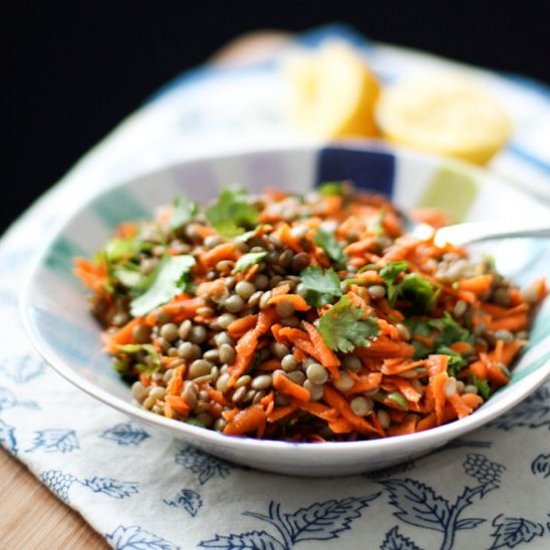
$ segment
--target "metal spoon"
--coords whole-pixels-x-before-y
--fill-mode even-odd
[[[515,226],[512,224],[505,224],[501,222],[469,222],[447,226],[436,230],[427,224],[410,222],[406,225],[408,225],[409,232],[421,239],[433,237],[436,245],[441,246],[448,242],[459,246],[479,242],[495,239],[522,238],[526,237],[533,238],[550,238],[550,226],[547,222],[543,224],[539,224]]]

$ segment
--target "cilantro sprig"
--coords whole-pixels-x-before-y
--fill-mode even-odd
[[[345,265],[346,257],[342,249],[333,234],[319,227],[313,241],[322,248],[329,258],[335,263],[337,267],[341,267]]]
[[[155,271],[150,285],[143,294],[133,300],[130,305],[131,314],[135,317],[144,315],[159,306],[167,302],[176,295],[188,289],[190,283],[189,278],[190,272],[195,263],[195,259],[190,255],[182,255],[180,256],[167,256],[160,262]]]
[[[332,302],[335,298],[339,298],[342,294],[339,275],[332,269],[324,269],[319,266],[310,266],[303,270],[300,275],[302,284],[304,289],[304,298],[309,304],[315,307],[321,307]]]
[[[373,340],[379,333],[379,328],[376,319],[371,317],[365,319],[365,312],[364,308],[355,306],[347,295],[343,295],[340,299],[331,309],[321,316],[318,322],[318,329],[324,341],[331,350],[347,353],[351,352],[355,347],[364,346],[368,344],[369,340]]]
[[[449,356],[448,372],[454,377],[463,368],[467,365],[467,354],[463,355],[451,349],[452,344],[456,342],[466,342],[473,345],[474,341],[474,337],[468,329],[459,325],[447,311],[441,318],[427,320],[416,318],[410,318],[406,323],[413,336],[413,342],[415,350],[415,358],[419,359],[423,359],[432,354],[444,354]],[[415,335],[423,337],[421,341],[414,340]],[[431,345],[426,344],[431,340]]]
[[[408,261],[399,261],[389,263],[382,268],[379,273],[386,284],[388,300],[393,307],[398,300],[408,301],[412,308],[422,311],[428,311],[434,308],[440,290],[434,286],[429,280],[417,273],[405,273],[409,267]]]
[[[232,237],[244,233],[246,229],[251,229],[257,225],[259,212],[254,206],[247,201],[246,194],[243,189],[239,189],[233,190],[226,188],[222,190],[216,203],[211,206],[206,210],[205,215],[209,222],[223,235],[227,237]]]
[[[173,203],[172,212],[169,220],[168,225],[171,230],[177,230],[189,223],[199,212],[199,208],[197,203],[189,200],[186,196],[180,196],[173,199]]]
[[[232,273],[235,274],[246,270],[250,267],[261,262],[267,255],[267,252],[251,252],[245,254],[238,259],[236,263]]]

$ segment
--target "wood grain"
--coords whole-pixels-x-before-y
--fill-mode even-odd
[[[85,522],[82,517],[59,500],[44,486],[39,482],[27,468],[0,448],[0,549],[13,550],[92,550],[109,548],[104,539]],[[223,65],[230,65],[244,64],[270,56],[288,40],[290,35],[276,31],[258,31],[243,36],[231,42],[219,51],[210,61]]]
[[[104,549],[109,547],[104,540],[74,511],[60,501],[30,473],[28,469],[9,455],[6,451],[0,449],[0,547],[11,550],[29,550]]]

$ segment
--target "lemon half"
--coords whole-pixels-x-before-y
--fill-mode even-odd
[[[313,52],[302,51],[291,54],[283,63],[283,71],[290,85],[290,96],[287,107],[288,118],[290,123],[301,132],[317,137],[330,138],[341,137],[374,136],[378,134],[374,120],[374,107],[380,92],[380,86],[374,75],[370,72],[361,56],[350,46],[340,41],[329,41]]]
[[[424,151],[451,156],[479,164],[485,164],[506,142],[510,133],[510,120],[499,103],[467,78],[453,74],[438,74],[399,82],[382,93],[376,108],[376,120],[384,136],[390,141]]]

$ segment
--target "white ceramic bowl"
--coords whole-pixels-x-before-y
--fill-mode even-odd
[[[271,186],[302,193],[321,181],[351,179],[359,186],[387,194],[400,207],[406,210],[420,206],[436,206],[447,210],[457,221],[492,220],[541,221],[550,219],[550,209],[494,175],[465,165],[373,145],[348,146],[310,147],[251,152],[183,162],[113,187],[79,207],[53,240],[36,266],[24,292],[22,309],[25,325],[36,348],[58,372],[81,389],[114,408],[217,456],[252,467],[282,473],[315,476],[351,474],[386,467],[430,451],[486,423],[514,406],[545,380],[550,373],[550,307],[547,299],[534,324],[531,343],[514,370],[511,382],[468,418],[421,433],[378,440],[343,443],[302,444],[231,437],[152,414],[132,404],[129,388],[112,368],[111,358],[101,352],[98,326],[89,313],[86,292],[72,274],[72,256],[91,255],[100,248],[118,222],[149,217],[156,206],[168,203],[175,195],[182,194],[203,202],[215,197],[221,185],[238,181],[253,192]],[[499,268],[525,282],[550,271],[550,242],[518,240],[502,242],[491,247]]]

